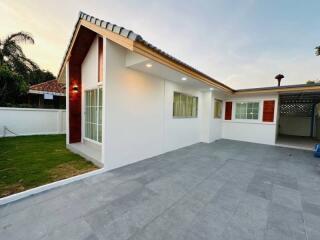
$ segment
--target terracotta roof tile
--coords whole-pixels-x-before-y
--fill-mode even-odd
[[[41,83],[30,86],[29,91],[29,92],[36,91],[50,93],[57,94],[62,95],[60,94],[65,94],[65,84],[61,83],[58,82],[57,79],[53,79],[55,80],[51,80]]]

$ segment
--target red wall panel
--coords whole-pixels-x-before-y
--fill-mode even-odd
[[[231,120],[232,118],[232,102],[226,102],[225,107],[225,120]]]
[[[81,66],[70,63],[69,66],[69,121],[69,142],[71,143],[80,142],[81,140]],[[73,90],[74,86],[78,86],[78,91],[76,92]]]
[[[101,82],[103,78],[103,39],[104,38],[100,37],[98,39],[98,82]]]
[[[266,122],[273,122],[274,120],[274,113],[275,101],[273,100],[266,100],[268,101],[264,101],[263,108],[263,121]]]

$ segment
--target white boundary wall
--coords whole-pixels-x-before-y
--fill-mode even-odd
[[[0,107],[0,137],[9,136],[15,136],[11,133],[9,131],[5,131],[5,127],[17,135],[29,135],[52,134],[60,134],[65,133],[66,125],[66,110],[50,109],[24,108],[12,108]]]

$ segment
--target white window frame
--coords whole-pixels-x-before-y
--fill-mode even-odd
[[[259,121],[260,119],[261,105],[261,101],[255,100],[247,100],[245,101],[236,101],[235,104],[234,119],[237,121],[250,121],[248,122],[255,121]],[[258,105],[258,109],[257,118],[255,119],[251,119],[247,118],[247,114],[248,104],[255,104],[257,103]],[[237,118],[237,111],[238,107],[236,106],[239,104],[245,104],[245,112],[246,118]]]
[[[102,90],[101,95],[102,93],[101,113],[102,114],[103,110],[102,111],[103,105],[103,89],[99,84],[98,87],[89,89],[85,89],[84,92],[83,97],[84,95],[84,125],[83,132],[84,130],[83,139],[85,140],[100,145],[102,144],[102,122],[102,118],[103,116],[101,115],[101,124],[99,124],[99,118],[100,108],[99,110],[100,104],[100,98],[99,93],[100,95],[100,89]],[[95,106],[97,109],[96,113],[96,117],[97,123],[90,123],[96,125],[96,132],[97,140],[90,138],[86,136],[86,126],[87,120],[86,122],[87,114],[86,107],[87,109],[86,100],[86,92],[88,91],[92,91],[96,90],[97,92],[97,105]],[[101,125],[101,142],[97,141],[99,140],[99,125]]]
[[[173,106],[172,111],[172,117],[175,119],[194,119],[198,118],[199,112],[199,97],[195,95],[188,94],[178,91],[173,91],[172,106]],[[175,116],[174,113],[174,102],[175,104],[174,100],[175,94],[180,94],[180,99],[182,94],[183,95],[187,97],[191,97],[196,99],[196,103],[195,116]],[[192,111],[193,113],[193,108]]]
[[[213,118],[216,119],[222,119],[223,117],[223,109],[224,107],[223,100],[216,98],[212,99],[214,100],[213,103]],[[216,102],[219,102],[220,104],[220,117],[216,117],[215,115],[216,111]]]

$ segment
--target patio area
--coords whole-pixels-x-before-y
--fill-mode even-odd
[[[64,239],[99,240],[148,239],[152,240],[163,239],[167,240],[178,239],[184,240],[221,239],[225,240],[244,239],[288,240],[297,239],[320,240],[320,174],[317,167],[320,161],[314,158],[311,151],[308,151],[226,140],[221,140],[211,144],[198,144],[171,152],[77,182],[0,207],[0,239]]]

